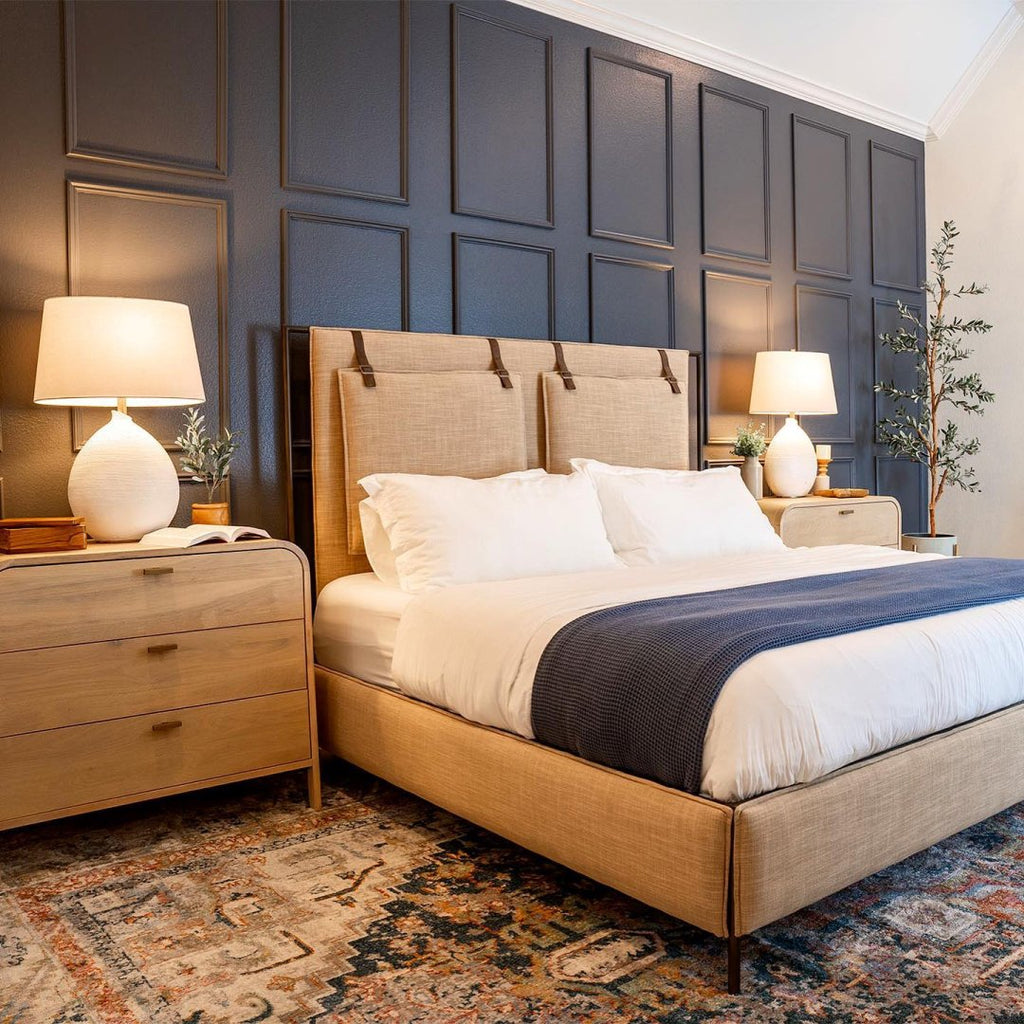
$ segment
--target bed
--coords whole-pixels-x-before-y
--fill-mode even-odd
[[[1018,703],[855,762],[821,777],[747,798],[711,799],[608,768],[403,694],[389,685],[387,661],[380,658],[380,615],[364,623],[342,607],[337,618],[347,631],[345,643],[365,657],[347,672],[316,665],[320,744],[331,753],[506,838],[727,940],[728,989],[740,991],[740,938],[1024,799],[1024,706]],[[333,581],[369,571],[354,513],[361,496],[355,475],[379,470],[485,476],[515,468],[492,438],[485,446],[458,416],[458,395],[471,393],[474,379],[501,369],[516,379],[525,465],[563,471],[566,452],[581,443],[579,436],[549,436],[544,405],[567,375],[613,381],[647,380],[670,392],[679,404],[663,403],[663,414],[672,418],[677,467],[697,466],[698,374],[688,353],[596,345],[566,345],[558,352],[547,342],[310,328],[285,331],[293,537],[312,554],[318,593]],[[429,450],[402,442],[401,424],[359,390],[374,375],[404,375],[413,402],[422,402],[436,384],[453,410]],[[629,430],[602,431],[592,423],[585,443],[597,446],[586,454],[622,464],[657,464],[663,443]],[[356,451],[343,427],[340,392],[348,388],[347,416],[357,407],[370,425]],[[381,607],[385,619],[403,616],[405,607]],[[303,509],[312,506],[311,532]]]

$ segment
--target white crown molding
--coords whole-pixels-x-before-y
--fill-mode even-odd
[[[619,12],[612,12],[583,0],[513,0],[518,4],[709,67],[919,140],[929,137],[930,128],[927,123],[817,84],[721,48]]]
[[[993,31],[984,45],[931,118],[930,129],[926,138],[929,142],[939,139],[947,130],[1001,55],[1024,21],[1024,1],[1015,0]]]

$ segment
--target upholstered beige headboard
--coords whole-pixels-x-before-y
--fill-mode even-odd
[[[309,364],[301,365],[305,330],[292,328],[286,330],[286,372],[289,378],[288,422],[293,539],[303,542],[302,498],[307,489],[302,461],[307,458],[312,479],[313,555],[317,591],[335,577],[369,570],[352,512],[361,495],[347,476],[340,370],[349,399],[350,434],[356,385],[362,386],[352,329],[312,327],[308,329]],[[583,421],[592,449],[576,453],[614,461],[696,468],[697,439],[696,384],[689,353],[675,349],[667,353],[668,368],[658,350],[642,347],[568,343],[563,345],[565,365],[579,379],[579,394],[590,399],[591,408]],[[464,421],[457,436],[444,415],[429,437],[418,437],[415,446],[401,446],[401,471],[477,476],[516,467],[520,459],[530,468],[546,466],[549,447],[545,429],[544,392],[547,385],[550,401],[563,386],[561,378],[544,377],[556,371],[555,349],[552,342],[498,338],[501,358],[520,393],[508,396],[524,420],[523,431],[499,444],[524,445],[526,451],[496,451],[493,431],[484,445],[466,437]],[[465,336],[373,331],[362,331],[367,360],[382,382],[399,380],[388,374],[462,372],[461,380],[479,382],[478,374],[495,370],[489,339]],[[638,439],[637,414],[671,420],[671,443]],[[360,472],[395,471],[395,465],[377,465],[364,443],[359,455]],[[307,367],[310,402],[308,443],[304,438],[302,389],[306,386]],[[563,433],[556,471],[565,471],[566,446],[573,443]],[[593,405],[599,396],[606,405],[595,428]],[[445,381],[448,402],[461,392]],[[394,437],[381,445],[395,457]],[[375,397],[397,393],[381,386]],[[378,434],[383,424],[378,410],[375,421]],[[635,382],[632,386],[616,385],[615,379]],[[676,377],[678,384],[671,387],[665,374]],[[447,446],[439,457],[438,445]]]

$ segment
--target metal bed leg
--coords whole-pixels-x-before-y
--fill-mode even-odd
[[[730,934],[727,941],[728,945],[728,982],[727,989],[729,994],[738,995],[741,991],[741,937]]]

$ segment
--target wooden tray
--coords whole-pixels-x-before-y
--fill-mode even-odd
[[[830,488],[815,493],[811,496],[818,497],[849,498],[856,498],[865,497],[869,495],[868,489],[860,488]]]

